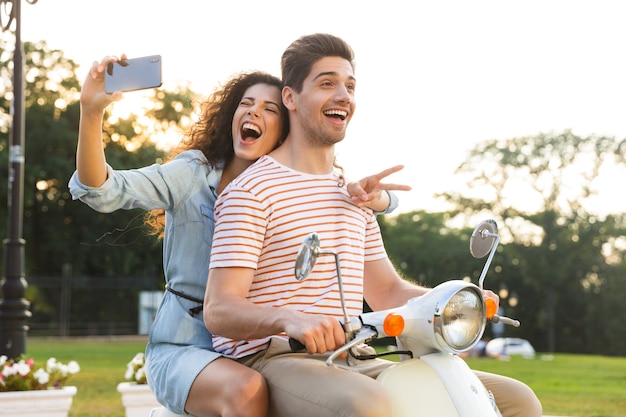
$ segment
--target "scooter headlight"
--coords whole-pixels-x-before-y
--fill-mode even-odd
[[[485,327],[485,304],[481,294],[473,287],[466,287],[456,292],[450,296],[445,304],[440,308],[435,316],[435,336],[441,348],[452,353],[459,353],[470,349],[476,344],[482,335]]]

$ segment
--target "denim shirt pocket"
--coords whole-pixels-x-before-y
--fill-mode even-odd
[[[200,213],[201,211],[204,227],[203,238],[206,244],[208,244],[211,249],[213,237],[215,225],[214,207],[206,204],[200,204]]]

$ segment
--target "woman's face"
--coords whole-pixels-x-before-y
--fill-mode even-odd
[[[276,146],[281,136],[283,128],[281,114],[283,110],[281,103],[281,90],[276,86],[265,84],[255,84],[246,90],[235,112],[232,123],[233,143],[236,158],[253,161],[273,150]]]

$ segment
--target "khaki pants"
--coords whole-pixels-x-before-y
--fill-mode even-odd
[[[374,379],[385,369],[395,363],[382,359],[356,361],[354,366],[342,365],[340,360],[335,361],[335,367],[328,367],[325,362],[327,355],[309,355],[305,353],[292,353],[286,340],[274,337],[267,349],[251,356],[239,359],[240,362],[260,372],[266,378],[270,395],[269,417],[392,417],[392,406],[383,386]],[[482,372],[475,372],[483,383],[493,393],[503,417],[541,417],[541,407],[534,393],[525,384],[510,378]]]
[[[542,406],[535,394],[527,385],[517,380],[504,376],[478,371],[474,371],[485,387],[493,393],[497,405],[503,417],[542,417]]]

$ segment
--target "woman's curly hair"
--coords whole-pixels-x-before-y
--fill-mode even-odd
[[[200,106],[200,115],[198,121],[192,125],[190,129],[166,159],[170,160],[182,152],[189,150],[200,150],[204,155],[210,166],[215,169],[227,166],[234,157],[234,150],[232,138],[232,123],[235,112],[248,88],[257,84],[273,85],[281,89],[283,85],[280,79],[263,71],[237,73],[210,95]],[[157,235],[159,239],[163,238],[165,223],[165,212],[161,209],[146,212],[145,221],[149,234]],[[286,109],[281,114],[283,126],[282,134],[278,144],[283,142],[289,131],[288,115]]]

